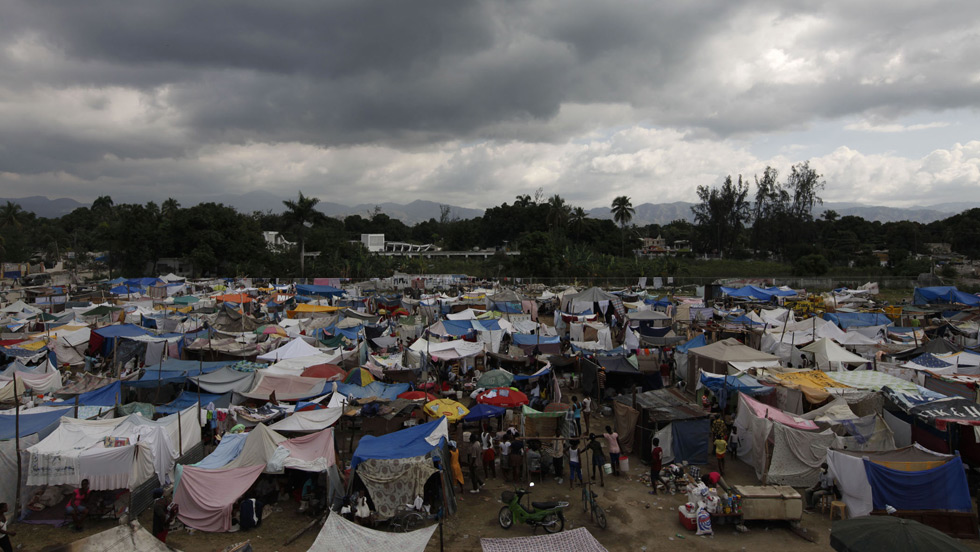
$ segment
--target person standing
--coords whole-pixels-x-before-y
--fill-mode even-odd
[[[478,467],[481,461],[483,451],[481,441],[475,432],[470,434],[470,444],[468,450],[468,454],[467,461],[469,469],[471,482],[473,487],[470,492],[475,494],[479,492],[484,483],[480,477],[478,471]]]
[[[577,440],[571,440],[569,443],[568,453],[569,461],[569,471],[570,489],[574,489],[574,483],[577,476],[581,486],[584,482],[581,467],[579,446],[580,442]]]
[[[572,406],[574,414],[574,418],[576,426],[576,435],[582,435],[581,419],[582,411],[582,406],[577,397],[578,396],[572,396]]]
[[[165,543],[169,532],[170,525],[176,516],[177,511],[177,507],[168,500],[162,488],[156,488],[153,493],[154,498],[153,507],[153,525],[152,527],[154,536]]]
[[[495,441],[492,434],[486,424],[484,423],[481,435],[482,455],[482,462],[484,473],[484,478],[496,477],[495,470]]]
[[[586,395],[582,400],[582,416],[583,414],[585,432],[590,432],[590,421],[592,410],[592,405],[593,401],[590,396]]]
[[[6,516],[8,511],[8,504],[4,502],[0,504],[0,549],[4,552],[12,552],[13,548],[11,542],[10,537],[16,536],[16,532],[9,530],[8,525],[8,520]]]
[[[605,428],[606,430],[603,436],[606,439],[609,451],[610,462],[613,469],[613,474],[618,477],[620,475],[619,466],[619,460],[621,452],[621,448],[618,439],[618,433],[612,430],[611,426],[607,425]]]
[[[660,442],[659,438],[652,439],[651,454],[651,470],[650,474],[651,488],[650,494],[657,495],[657,483],[663,484],[666,490],[669,488],[663,480],[661,476],[663,457],[663,450],[660,446]]]
[[[585,448],[591,452],[592,460],[592,481],[596,478],[597,467],[600,481],[600,486],[604,487],[604,480],[603,465],[606,463],[601,444],[594,433],[589,433],[589,441]]]
[[[516,438],[511,441],[509,462],[512,472],[512,482],[522,481],[523,477],[523,472],[524,464],[523,457],[524,442]]]
[[[456,445],[455,441],[450,441],[450,466],[452,478],[452,481],[459,484],[460,493],[462,493],[464,489],[464,481],[463,474],[459,458],[459,451]]]
[[[88,510],[86,504],[91,494],[89,487],[89,479],[83,479],[79,488],[74,490],[73,493],[66,506],[66,514],[72,516],[72,520],[76,531],[81,532],[83,529],[83,524],[87,516]]]
[[[715,438],[714,444],[718,465],[718,472],[722,475],[724,475],[724,461],[727,450],[727,441],[722,436]]]
[[[504,432],[503,441],[499,444],[500,448],[501,468],[502,476],[505,482],[510,480],[510,462],[511,440],[511,436],[510,432]]]

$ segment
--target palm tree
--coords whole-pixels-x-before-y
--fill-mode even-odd
[[[632,206],[631,199],[627,196],[618,196],[613,200],[611,210],[615,222],[620,225],[622,233],[622,238],[623,244],[621,254],[625,256],[625,226],[632,220],[635,210]]]
[[[304,196],[300,190],[297,201],[289,200],[282,201],[287,209],[283,216],[286,222],[295,228],[299,240],[301,277],[305,277],[305,230],[324,218],[323,214],[314,207],[320,202],[319,198]]]
[[[12,226],[15,228],[21,228],[21,219],[24,217],[25,213],[21,206],[8,200],[0,209],[0,227],[5,227]]]
[[[582,207],[576,207],[571,210],[568,221],[570,230],[572,229],[576,238],[580,237],[588,215]]]
[[[566,203],[564,199],[555,193],[547,202],[548,209],[547,220],[548,225],[555,231],[556,235],[561,235],[564,228],[570,217],[571,211],[571,206]]]

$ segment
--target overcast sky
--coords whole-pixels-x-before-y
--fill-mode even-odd
[[[297,191],[345,204],[423,199],[481,209],[539,189],[587,208],[608,205],[616,195],[629,195],[634,203],[696,200],[696,186],[717,184],[728,174],[754,175],[770,164],[785,174],[793,163],[808,160],[827,180],[823,199],[905,207],[980,199],[980,1],[893,0],[846,2],[705,0],[610,2],[590,0],[398,1],[336,0],[203,2],[199,0],[4,0],[0,18],[0,196],[68,197],[87,202],[105,193],[119,202],[177,199],[184,203],[261,190],[292,197]]]

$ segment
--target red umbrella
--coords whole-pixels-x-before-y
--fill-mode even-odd
[[[506,408],[511,408],[529,404],[529,400],[525,394],[512,388],[500,387],[487,390],[477,396],[476,402]]]
[[[408,391],[398,395],[397,398],[411,400],[424,400],[427,402],[433,401],[437,399],[437,397],[428,393],[421,391]]]

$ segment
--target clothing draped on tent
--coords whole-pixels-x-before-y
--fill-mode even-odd
[[[415,497],[423,494],[424,486],[429,477],[437,471],[429,454],[419,457],[388,459],[367,459],[358,465],[357,473],[367,488],[378,515],[381,519],[391,518],[397,511],[401,505],[413,503]]]
[[[919,510],[930,509],[963,511],[968,512],[973,509],[964,468],[960,457],[956,456],[941,466],[923,471],[911,472],[898,470],[879,465],[867,459],[863,460],[868,481],[871,487],[874,509],[884,509],[886,505],[902,510]]]

